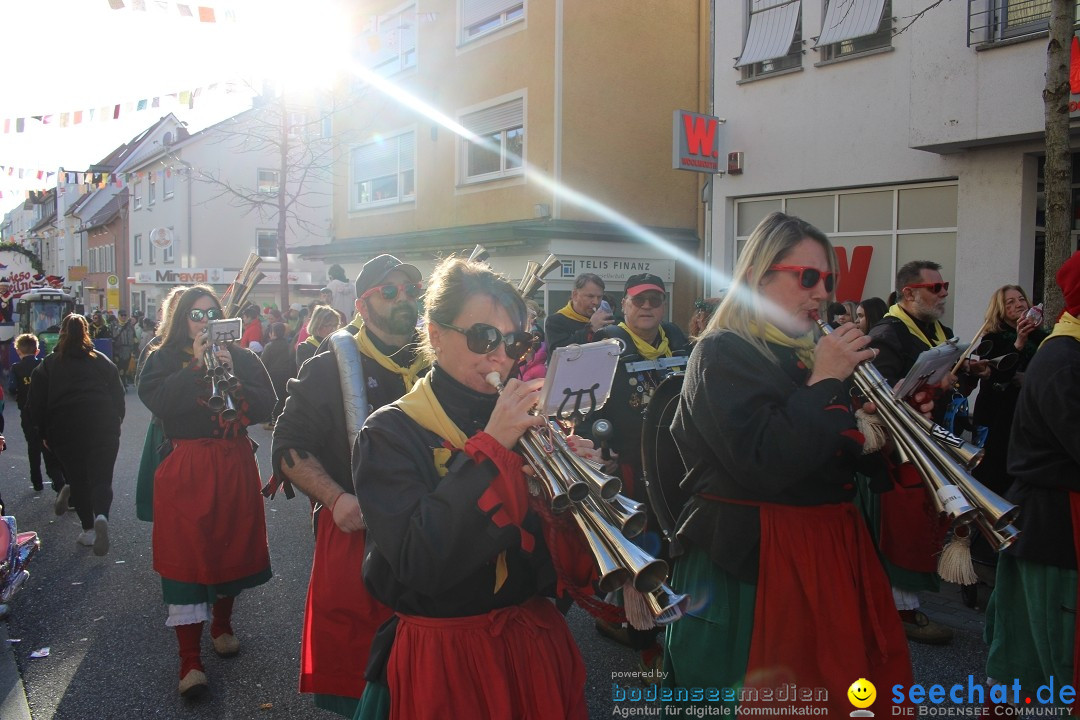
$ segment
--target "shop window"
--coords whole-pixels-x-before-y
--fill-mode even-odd
[[[891,14],[891,0],[827,0],[826,14],[823,22],[822,33],[817,40],[817,47],[821,52],[821,60],[830,60],[875,49],[891,47],[893,24]]]

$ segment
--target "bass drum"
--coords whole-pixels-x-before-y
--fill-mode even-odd
[[[661,382],[655,390],[645,412],[642,430],[642,451],[644,478],[650,507],[667,541],[672,542],[677,519],[690,496],[679,486],[685,475],[685,467],[670,430],[671,424],[678,405],[684,378],[684,373],[672,373]]]

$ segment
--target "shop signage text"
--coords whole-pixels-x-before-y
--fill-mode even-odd
[[[721,153],[721,126],[724,122],[716,117],[677,109],[673,115],[673,143],[672,168],[712,174],[720,173],[718,159]]]

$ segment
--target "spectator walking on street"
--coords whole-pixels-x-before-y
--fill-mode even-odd
[[[64,475],[61,464],[53,452],[42,446],[41,438],[32,420],[28,401],[33,370],[41,363],[41,358],[37,357],[39,346],[37,337],[30,332],[17,337],[14,344],[20,360],[12,368],[10,387],[11,393],[15,397],[20,413],[21,425],[27,445],[31,482],[36,491],[43,490],[43,480],[41,466],[43,458],[46,472],[51,481],[53,490],[59,495],[65,485]]]

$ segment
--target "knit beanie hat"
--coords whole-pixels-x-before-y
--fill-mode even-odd
[[[1063,292],[1066,311],[1075,317],[1080,317],[1080,251],[1076,251],[1062,266],[1056,274],[1056,281]]]

